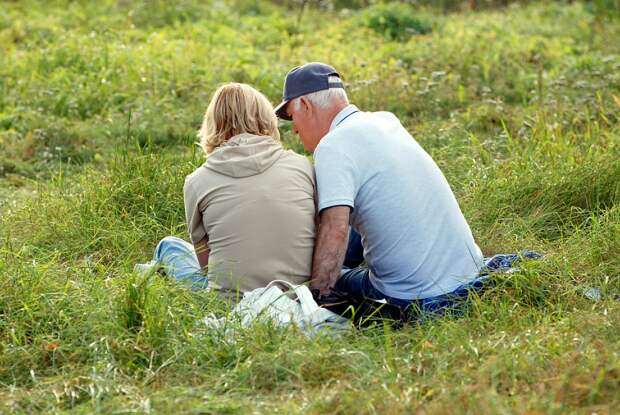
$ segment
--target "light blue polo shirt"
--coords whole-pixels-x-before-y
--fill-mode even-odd
[[[361,112],[353,105],[349,105],[336,116],[327,135],[321,140],[314,153],[319,210],[340,205],[351,206],[351,226],[361,234],[365,258],[370,270],[370,280],[374,287],[387,296],[405,300],[428,298],[453,291],[460,285],[475,278],[483,264],[483,257],[446,179],[434,161],[404,128],[394,114],[387,112]]]

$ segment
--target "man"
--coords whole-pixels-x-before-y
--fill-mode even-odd
[[[283,102],[275,109],[279,118],[293,121],[293,132],[299,135],[305,149],[314,153],[320,222],[313,258],[311,287],[319,290],[323,296],[335,289],[357,299],[382,299],[404,309],[415,303],[423,309],[429,304],[443,303],[450,295],[466,292],[465,288],[477,283],[477,276],[483,264],[482,254],[475,242],[470,229],[445,178],[436,164],[404,128],[394,114],[386,112],[363,112],[349,102],[339,75],[333,67],[315,61],[292,69],[285,78]],[[342,269],[350,226],[360,234],[366,266]]]

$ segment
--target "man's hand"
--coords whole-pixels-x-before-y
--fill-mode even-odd
[[[312,279],[310,283],[311,289],[318,289],[321,295],[327,295],[334,285],[340,273],[347,247],[349,219],[351,207],[347,206],[337,206],[324,209],[321,213],[317,239],[314,250],[312,272]]]

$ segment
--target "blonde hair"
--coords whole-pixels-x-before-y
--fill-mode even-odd
[[[229,83],[219,87],[214,93],[205,113],[202,125],[198,134],[202,148],[207,155],[234,136],[243,133],[265,136],[269,136],[279,142],[280,136],[277,126],[277,119],[272,105],[264,95],[249,85],[240,83]]]

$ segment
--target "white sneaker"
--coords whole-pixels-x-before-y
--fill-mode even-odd
[[[149,261],[151,262],[145,263],[139,263],[134,265],[133,271],[142,276],[144,276],[153,273],[157,271],[157,262],[153,260]]]

